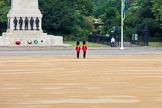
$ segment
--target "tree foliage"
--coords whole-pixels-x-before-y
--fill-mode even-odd
[[[7,25],[7,16],[6,16],[9,9],[9,1],[4,0],[0,0],[0,33],[4,31],[5,31],[5,29]]]
[[[155,36],[153,37],[159,36],[161,35],[162,21],[162,4],[161,6],[162,1],[160,0],[126,0],[127,2],[127,6],[126,17],[124,21],[125,28],[124,33],[127,38],[129,34],[139,32],[137,33],[142,33],[143,29],[144,31],[145,26],[147,26],[150,32],[150,36]],[[103,28],[102,32],[105,33],[106,30],[109,31],[111,30],[113,26],[117,26],[117,27],[120,31],[120,22],[121,18],[118,18],[121,16],[119,16],[121,12],[121,1],[117,0],[93,0],[94,8],[94,16],[97,17],[102,18],[103,22],[105,25]],[[106,13],[110,15],[108,15],[104,14]],[[112,9],[110,8],[113,8],[113,11]],[[115,8],[116,11],[114,11]],[[106,11],[110,10],[109,11],[109,12]],[[105,17],[100,17],[103,16]]]
[[[43,19],[43,23],[44,31],[45,29],[48,33],[55,34],[73,35],[77,35],[76,36],[80,34],[83,35],[84,33],[85,31],[86,33],[88,29],[89,31],[90,26],[88,26],[88,23],[86,23],[85,17],[92,14],[93,5],[92,4],[91,0],[61,0],[63,1],[57,0],[41,0],[39,1],[41,10],[44,16]]]
[[[153,15],[154,13],[155,18],[158,22],[160,24],[160,28],[162,28],[162,4],[161,6],[162,2],[161,0],[151,0],[152,4],[152,9],[151,7],[152,11]]]
[[[156,36],[160,36],[161,32],[160,34],[160,27],[155,17],[156,16],[153,12],[153,3],[149,0],[138,0],[134,1],[131,5],[130,3],[130,7],[129,7],[126,15],[127,15],[125,22],[126,27],[124,28],[127,28],[126,33],[127,35],[131,33],[131,32],[135,33],[138,32],[142,33],[142,31],[144,31],[145,26],[147,26],[150,33],[150,36],[154,37]],[[132,31],[127,31],[127,30],[131,30]]]
[[[120,31],[121,19],[120,17],[121,13],[121,1],[119,0],[60,0],[39,0],[39,4],[41,11],[43,14],[43,30],[48,33],[58,35],[72,35],[76,36],[73,38],[79,38],[86,35],[90,32],[93,31],[93,19],[98,18],[102,21],[103,25],[101,32],[104,35],[112,30],[112,27],[115,25],[119,32]],[[127,8],[126,17],[124,21],[124,25],[125,30],[124,31],[125,37],[128,37],[129,34],[137,32],[141,32],[144,28],[147,25],[150,32],[150,35],[156,37],[161,36],[162,32],[162,0],[126,0],[127,2]],[[7,19],[6,15],[9,10],[9,6],[10,0],[0,0],[0,32],[5,31],[7,23]]]
[[[65,34],[69,33],[73,26],[74,22],[74,8],[73,10],[72,6],[70,2],[67,2],[67,0],[62,0],[60,3],[60,0],[40,0],[40,7],[43,14],[43,26],[46,31],[53,34],[53,33],[58,34],[56,33],[61,33],[61,32]],[[70,7],[72,8],[69,8]]]

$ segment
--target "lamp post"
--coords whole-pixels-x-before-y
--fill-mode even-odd
[[[117,35],[118,31],[117,27],[115,26],[113,26],[113,34],[115,39],[118,44],[117,44],[119,47],[119,36]]]
[[[148,46],[148,42],[149,32],[147,25],[146,25],[144,29],[144,45],[147,46]]]
[[[124,25],[124,21],[123,14],[124,16],[123,6],[124,8],[123,4],[123,0],[121,0],[121,47],[120,48],[121,50],[124,49],[124,44],[123,40],[124,42],[123,38],[124,36],[123,37],[124,33],[123,31]]]
[[[114,25],[113,28],[114,37],[116,37],[116,27]]]

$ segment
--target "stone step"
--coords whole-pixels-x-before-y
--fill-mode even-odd
[[[34,37],[37,36],[35,37],[39,36],[37,37],[43,36],[47,36],[47,33],[45,33],[38,31],[12,31],[14,32],[9,32],[3,33],[3,35],[1,36],[8,37]]]
[[[9,33],[20,34],[34,34],[43,33],[40,31],[30,31],[20,30],[16,30],[18,31],[13,31]]]
[[[6,33],[2,33],[2,36],[8,36],[12,35],[12,33],[8,33],[4,32]]]

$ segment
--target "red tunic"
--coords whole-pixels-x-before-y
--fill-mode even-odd
[[[82,47],[83,52],[86,52],[87,51],[87,47],[88,46],[84,45]]]
[[[75,52],[80,52],[81,49],[79,45],[77,45],[75,49],[77,51]]]

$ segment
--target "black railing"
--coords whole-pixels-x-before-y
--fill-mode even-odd
[[[152,37],[147,40],[143,39],[142,38],[136,41],[131,41],[132,44],[143,46],[158,46],[156,47],[160,46],[161,48],[162,44],[162,38],[154,38]]]
[[[101,36],[93,35],[89,35],[88,37],[88,41],[91,42],[103,44],[109,45],[109,38],[108,38],[105,36]]]
[[[138,46],[155,46],[160,47],[158,46],[162,47],[162,38],[155,38],[151,37],[148,39],[142,38],[144,37],[139,37],[138,40],[131,40],[131,39],[127,41],[124,41],[124,46],[135,46],[133,45]],[[110,45],[111,39],[111,37],[109,37],[98,35],[89,35],[88,37],[88,41],[90,42],[97,43],[101,44]],[[116,46],[120,46],[120,38],[115,38],[116,42]]]

